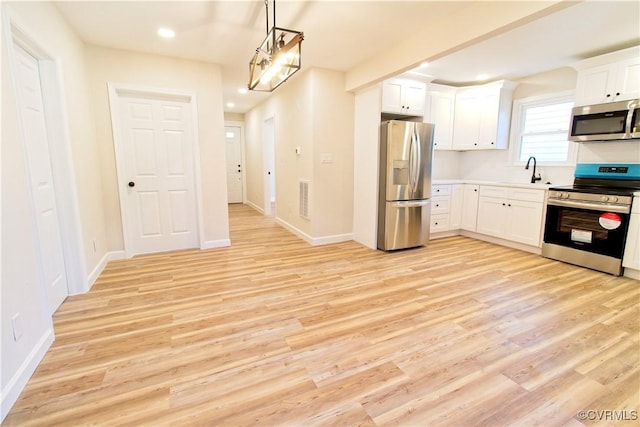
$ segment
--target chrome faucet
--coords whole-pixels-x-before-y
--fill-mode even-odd
[[[526,164],[525,169],[529,170],[529,166],[532,159],[533,159],[533,170],[531,179],[531,183],[534,183],[541,180],[541,177],[539,173],[537,177],[536,174],[536,166],[537,164],[536,159],[534,156],[530,156]]]

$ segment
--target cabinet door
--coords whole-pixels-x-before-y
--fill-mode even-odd
[[[479,102],[477,95],[470,93],[462,93],[456,96],[453,132],[453,141],[452,145],[454,149],[461,150],[473,149],[478,147],[479,127],[480,123]]]
[[[430,94],[429,99],[429,107],[430,113],[427,122],[435,123],[434,134],[434,149],[439,150],[448,149],[452,149],[453,120],[454,106],[454,98],[453,94],[441,93],[435,92]]]
[[[640,98],[640,58],[634,58],[618,63],[616,74],[616,81],[614,89],[615,93],[615,100],[618,101],[628,100]]]
[[[392,79],[383,82],[382,100],[382,112],[395,113],[402,113],[402,98],[403,84],[402,80]]]
[[[424,109],[426,93],[426,84],[407,80],[404,85],[404,91],[402,103],[404,107],[405,114],[420,116],[424,116]]]
[[[479,186],[475,185],[465,184],[463,187],[463,199],[461,220],[460,229],[471,231],[476,231],[478,212]]]
[[[610,95],[607,99],[607,94],[611,95],[611,86],[615,78],[615,68],[608,64],[586,69],[579,71],[577,79],[576,90],[576,98],[575,105],[580,106],[602,103],[612,100]]]
[[[504,238],[506,233],[507,218],[508,208],[506,199],[495,198],[491,197],[480,197],[478,205],[477,232],[480,233],[494,236]]]
[[[543,203],[515,200],[509,200],[507,204],[508,208],[508,213],[506,235],[506,239],[534,246],[541,247],[541,236],[543,212]]]
[[[452,186],[449,204],[449,229],[456,230],[461,228],[464,198],[464,185],[452,185]]]
[[[478,147],[481,149],[490,149],[498,147],[496,146],[497,134],[500,102],[498,90],[494,92],[485,94],[478,100],[480,119],[479,128]]]

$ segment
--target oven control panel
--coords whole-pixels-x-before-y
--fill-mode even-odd
[[[617,196],[591,193],[556,190],[549,190],[547,201],[548,205],[560,205],[582,209],[607,209],[616,212],[626,213],[630,212],[633,196]]]
[[[640,164],[597,164],[581,163],[576,165],[575,174],[576,178],[614,179],[621,180],[640,180]]]

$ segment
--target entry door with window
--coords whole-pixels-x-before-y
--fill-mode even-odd
[[[38,60],[18,46],[15,46],[16,60],[16,81],[18,88],[18,100],[24,135],[24,142],[27,158],[33,204],[35,215],[42,272],[52,313],[59,307],[68,294],[68,287],[60,227],[51,162],[49,139],[47,131]]]
[[[243,176],[242,172],[243,168],[242,158],[241,135],[241,128],[237,126],[225,126],[226,144],[226,156],[228,203],[243,203]]]
[[[124,171],[119,171],[119,175],[126,177],[121,190],[126,193],[123,217],[127,218],[127,240],[130,245],[127,251],[129,255],[177,250],[198,247],[197,216],[194,163],[194,137],[190,105],[186,102],[119,95],[119,115],[124,157]]]

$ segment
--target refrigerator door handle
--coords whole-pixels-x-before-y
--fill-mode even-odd
[[[414,130],[416,146],[416,161],[414,169],[415,176],[414,183],[414,194],[419,185],[419,181],[421,178],[421,166],[422,162],[421,159],[422,147],[421,149],[422,143],[417,129],[417,125],[414,125]]]
[[[411,135],[410,158],[409,165],[410,163],[409,180],[409,191],[411,196],[414,197],[419,177],[420,152],[419,147],[419,140],[416,129],[415,125],[413,125]]]
[[[427,199],[423,200],[415,201],[403,201],[391,202],[391,207],[402,208],[423,207],[429,205],[430,201]]]

